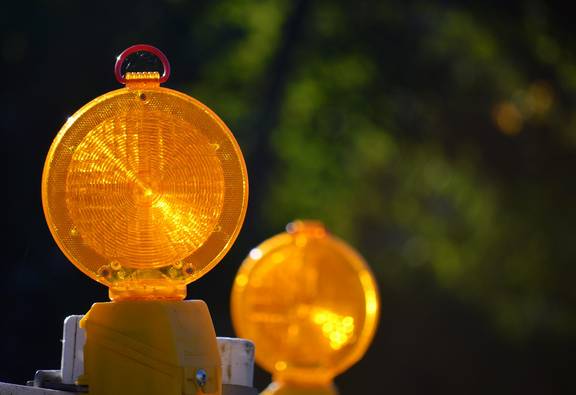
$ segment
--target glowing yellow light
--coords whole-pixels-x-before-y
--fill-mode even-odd
[[[235,282],[240,286],[244,286],[247,284],[248,280],[247,276],[243,275],[240,275],[236,277]]]
[[[352,335],[354,328],[354,318],[350,316],[342,316],[327,310],[319,309],[313,316],[313,321],[322,328],[323,336],[330,340],[330,345],[333,349],[337,350],[352,340]]]
[[[44,212],[52,234],[65,255],[85,274],[110,287],[111,299],[185,298],[185,285],[201,277],[219,262],[235,240],[245,216],[248,189],[247,174],[242,154],[231,132],[213,112],[195,99],[176,91],[159,87],[159,73],[127,73],[127,87],[102,95],[86,105],[70,118],[57,135],[47,156],[42,182]]]
[[[306,384],[321,384],[330,382],[335,375],[346,369],[362,357],[371,341],[378,321],[379,307],[378,293],[374,277],[361,257],[344,242],[328,234],[321,223],[297,221],[289,225],[286,232],[267,240],[252,251],[241,266],[232,291],[232,315],[234,326],[239,336],[253,340],[256,344],[256,361],[273,374],[276,382],[288,382]]]

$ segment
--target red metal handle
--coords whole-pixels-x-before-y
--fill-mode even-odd
[[[121,69],[127,57],[137,52],[147,52],[151,53],[157,57],[161,61],[163,68],[163,73],[158,82],[163,83],[167,81],[170,75],[171,67],[170,69],[170,64],[166,56],[162,51],[155,47],[150,45],[142,44],[137,44],[139,45],[134,45],[124,50],[117,58],[114,69],[115,76],[118,82],[122,84],[126,84],[126,80],[125,76],[121,74]]]

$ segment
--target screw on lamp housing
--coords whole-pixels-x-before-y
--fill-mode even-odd
[[[208,378],[207,373],[204,369],[198,369],[196,372],[196,381],[197,385],[201,388],[204,388],[206,384]]]

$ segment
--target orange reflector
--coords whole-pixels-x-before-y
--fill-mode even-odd
[[[286,232],[273,237],[252,250],[242,265],[237,275],[232,292],[232,319],[238,336],[252,340],[256,343],[256,359],[259,364],[274,375],[275,381],[299,384],[324,384],[361,358],[370,344],[376,328],[379,312],[379,300],[376,282],[369,268],[360,255],[345,243],[327,233],[320,222],[298,222],[289,225]]]
[[[56,137],[47,156],[42,181],[42,199],[47,222],[56,241],[67,257],[85,274],[110,287],[111,299],[180,299],[185,297],[185,285],[197,279],[213,268],[227,252],[241,228],[247,205],[248,184],[246,168],[240,148],[226,125],[206,106],[185,94],[159,86],[160,74],[148,73],[126,73],[126,87],[100,96],[83,107],[68,120]]]

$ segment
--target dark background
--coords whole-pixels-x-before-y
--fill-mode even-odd
[[[296,218],[317,218],[363,253],[379,280],[382,304],[379,330],[365,358],[335,380],[343,394],[424,394],[552,394],[573,393],[576,343],[575,233],[576,97],[576,40],[572,13],[559,2],[381,1],[203,1],[79,2],[49,1],[3,2],[0,8],[0,196],[2,241],[0,275],[0,381],[23,383],[38,369],[59,368],[62,322],[67,315],[85,313],[93,302],[107,301],[107,290],[78,271],[58,249],[45,224],[40,197],[41,170],[49,145],[66,118],[94,97],[119,87],[112,74],[115,56],[135,42],[159,46],[171,60],[174,73],[166,86],[189,93],[215,110],[235,134],[246,156],[251,184],[250,204],[243,232],[228,255],[213,271],[189,287],[188,298],[203,298],[210,307],[218,336],[234,336],[229,317],[229,294],[235,272],[249,250]],[[266,373],[257,370],[256,385],[261,390],[270,381]]]

